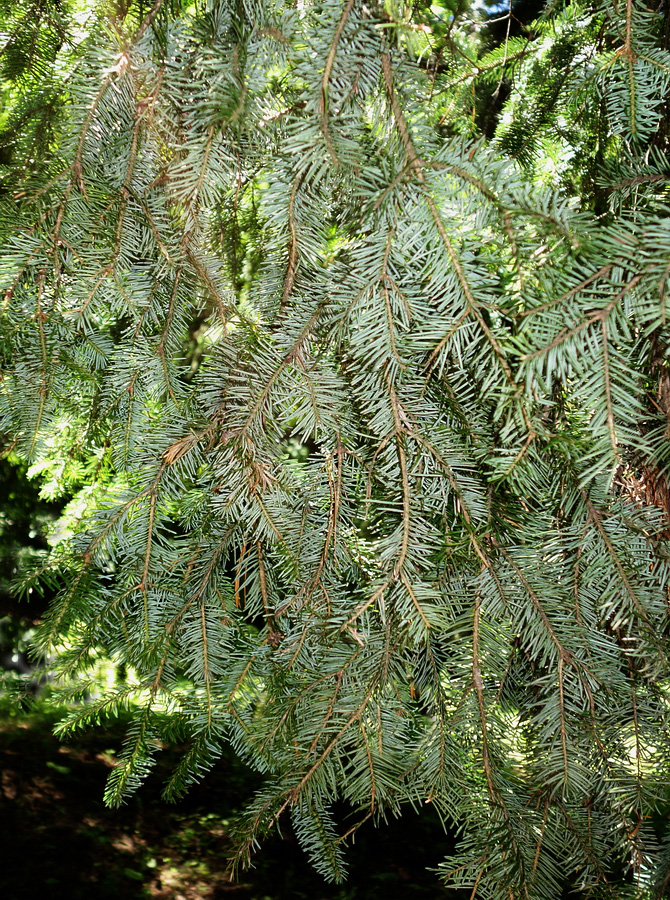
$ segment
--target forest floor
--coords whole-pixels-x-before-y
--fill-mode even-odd
[[[0,705],[0,842],[3,860],[0,864],[0,896],[5,900],[230,900],[443,900],[448,895],[435,873],[427,870],[437,865],[450,848],[437,816],[428,808],[421,815],[411,812],[380,829],[363,825],[349,854],[350,876],[344,886],[328,885],[310,866],[286,823],[282,835],[271,838],[254,858],[254,866],[233,883],[227,872],[230,824],[253,790],[257,779],[232,756],[223,756],[213,771],[181,801],[170,805],[160,798],[161,785],[176,757],[175,747],[161,752],[156,770],[136,796],[120,809],[107,809],[102,800],[105,781],[123,739],[123,729],[97,730],[62,742],[51,733],[56,716],[37,707],[31,714]]]

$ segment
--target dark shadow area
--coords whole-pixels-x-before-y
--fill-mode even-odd
[[[0,837],[4,857],[0,872],[0,896],[5,900],[141,900],[214,900],[231,896],[246,900],[415,900],[447,897],[447,891],[426,867],[436,867],[450,847],[438,819],[429,807],[419,815],[411,811],[381,829],[363,825],[349,854],[350,875],[346,885],[329,885],[312,869],[286,824],[283,837],[272,837],[255,857],[253,869],[243,873],[237,885],[226,875],[230,822],[253,790],[256,778],[231,755],[224,756],[206,779],[177,804],[167,804],[159,797],[163,781],[176,757],[176,750],[166,748],[145,787],[124,807],[110,811],[102,802],[105,781],[122,739],[123,729],[99,730],[62,743],[50,733],[54,718],[44,714],[14,715],[0,723]]]

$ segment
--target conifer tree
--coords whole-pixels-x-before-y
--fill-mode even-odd
[[[237,862],[244,865],[261,838],[287,817],[318,870],[332,880],[346,876],[345,844],[359,826],[428,802],[460,833],[458,852],[442,864],[447,882],[483,898],[558,898],[567,888],[611,896],[663,896],[670,879],[670,849],[652,815],[666,813],[670,758],[668,686],[670,391],[666,310],[670,273],[670,231],[667,214],[670,57],[668,5],[651,10],[642,0],[549,2],[532,23],[513,4],[492,18],[462,0],[427,5],[355,0],[210,0],[104,4],[86,11],[49,0],[3,5],[2,50],[9,77],[3,122],[1,426],[6,445],[31,463],[51,491],[79,485],[68,526],[31,583],[59,586],[60,594],[41,630],[40,645],[82,700],[61,728],[78,729],[131,705],[135,715],[105,796],[114,805],[142,784],[163,738],[178,735],[190,746],[165,789],[176,798],[214,765],[225,741],[266,777],[239,830]],[[86,675],[102,652],[135,674],[108,694],[91,696]]]

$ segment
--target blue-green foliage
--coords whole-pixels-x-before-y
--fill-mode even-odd
[[[0,388],[1,427],[17,451],[52,478],[84,486],[40,576],[59,580],[63,588],[42,627],[40,645],[67,679],[83,678],[101,651],[128,670],[127,682],[111,693],[86,698],[62,730],[95,722],[132,702],[137,712],[106,796],[115,804],[142,782],[166,733],[186,735],[191,745],[165,792],[176,797],[215,763],[225,740],[268,778],[239,834],[239,863],[288,809],[297,835],[324,876],[339,880],[346,870],[336,800],[355,810],[354,826],[428,801],[462,830],[461,848],[444,873],[480,897],[556,898],[567,885],[611,894],[650,891],[666,874],[648,816],[666,797],[669,766],[667,521],[658,505],[669,464],[666,300],[670,265],[665,148],[668,54],[660,17],[640,3],[552,5],[530,28],[492,49],[473,10],[412,9],[342,0],[297,5],[270,0],[210,0],[187,7],[157,3],[145,20],[119,21],[102,9],[80,37],[58,89],[66,100],[54,139],[37,164],[17,156],[6,171],[11,190],[0,207],[3,379]],[[483,103],[498,120],[491,141],[479,134]]]

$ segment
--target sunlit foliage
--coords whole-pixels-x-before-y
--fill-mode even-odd
[[[522,28],[511,6],[494,21],[464,2],[412,8],[393,3],[214,0],[190,5],[157,1],[151,9],[120,3],[72,13],[72,29],[63,37],[46,12],[8,98],[9,123],[2,209],[2,427],[8,444],[57,490],[78,491],[59,539],[35,579],[61,588],[39,637],[43,652],[61,648],[55,665],[84,700],[62,729],[93,723],[131,702],[137,711],[106,795],[113,805],[141,784],[165,735],[187,736],[190,747],[165,790],[176,797],[214,764],[226,740],[267,778],[238,834],[239,863],[286,812],[317,869],[330,879],[345,877],[345,841],[361,823],[428,801],[461,830],[461,845],[443,875],[481,898],[557,898],[569,887],[618,896],[662,892],[670,865],[649,817],[667,799],[668,561],[665,510],[670,405],[666,313],[670,252],[667,201],[668,14],[640,2],[550,4]],[[133,675],[113,691],[92,696],[83,677],[103,652]],[[5,53],[26,54],[19,18],[53,3],[14,4],[5,15]],[[44,83],[55,99],[46,138],[30,106]]]

